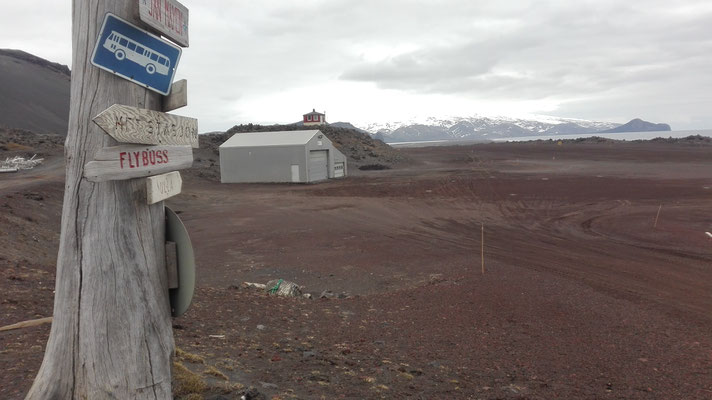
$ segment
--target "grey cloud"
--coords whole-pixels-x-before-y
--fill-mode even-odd
[[[278,98],[285,92],[308,94],[310,85],[325,87],[339,79],[351,83],[364,94],[371,90],[371,85],[413,94],[444,94],[452,102],[552,100],[546,104],[561,104],[560,111],[570,117],[589,118],[621,115],[623,110],[642,117],[633,110],[673,110],[680,121],[697,121],[705,118],[704,108],[712,106],[710,97],[712,54],[712,8],[707,0],[606,0],[584,1],[540,0],[311,0],[301,2],[228,0],[182,0],[191,11],[191,47],[185,50],[177,73],[191,82],[191,107],[208,123],[240,116],[241,108],[252,99]],[[16,47],[64,64],[71,59],[70,3],[31,1],[8,4],[0,16],[0,30],[7,46]],[[36,21],[43,29],[33,29],[26,21]],[[324,99],[325,104],[339,100]]]
[[[373,63],[362,62],[346,70],[339,78],[346,80],[376,83],[379,87],[421,93],[439,93],[478,96],[483,98],[520,99],[562,98],[604,93],[667,80],[676,81],[680,72],[704,74],[702,67],[694,59],[701,58],[710,63],[712,29],[707,22],[709,15],[671,15],[664,13],[651,2],[651,7],[621,3],[583,6],[577,3],[569,7],[543,8],[536,13],[519,16],[517,28],[483,40],[472,40],[458,46],[431,46]]]
[[[346,80],[377,82],[381,87],[430,92],[456,92],[467,91],[466,85],[459,86],[452,83],[460,81],[484,82],[497,66],[503,64],[510,52],[519,52],[536,45],[536,42],[527,37],[519,37],[511,35],[488,41],[473,41],[457,46],[444,46],[420,50],[392,57],[380,62],[371,64],[362,64],[346,71],[340,78]]]

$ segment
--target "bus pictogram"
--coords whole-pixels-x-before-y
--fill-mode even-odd
[[[162,54],[154,50],[149,49],[119,33],[113,30],[104,42],[103,47],[112,52],[118,61],[122,61],[127,59],[144,67],[147,73],[152,75],[157,72],[162,75],[168,75],[170,67],[170,60]]]
[[[108,12],[95,43],[91,60],[91,64],[108,72],[124,78],[148,89],[167,96],[170,92],[181,54],[180,47],[122,19]]]

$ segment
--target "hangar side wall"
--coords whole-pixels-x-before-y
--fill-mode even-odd
[[[292,174],[291,165],[299,165],[299,182],[306,182],[307,171],[306,167],[307,163],[305,150],[303,144],[294,146],[237,147],[220,148],[220,161],[221,183],[228,183],[286,182],[292,182]]]
[[[333,151],[333,159],[331,163],[330,179],[334,177],[334,166],[336,163],[343,162],[344,166],[344,173],[343,177],[349,176],[348,175],[348,164],[346,158],[346,156],[337,149],[334,146]]]

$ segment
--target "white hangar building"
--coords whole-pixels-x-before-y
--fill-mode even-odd
[[[314,182],[343,177],[347,175],[346,157],[334,147],[331,141],[319,130],[287,131],[240,133],[235,134],[219,147],[221,183],[289,182],[302,183]]]

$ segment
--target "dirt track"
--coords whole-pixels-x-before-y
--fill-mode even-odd
[[[404,149],[415,160],[411,165],[387,171],[353,172],[349,179],[316,185],[222,185],[189,176],[184,181],[184,193],[166,203],[180,213],[191,234],[198,262],[198,290],[192,310],[175,321],[176,344],[183,349],[204,356],[233,381],[255,386],[261,393],[282,398],[665,399],[710,399],[712,390],[712,245],[703,232],[712,230],[712,150],[710,146],[616,143],[530,143]],[[3,325],[46,314],[51,307],[51,283],[42,278],[54,270],[45,257],[34,259],[23,250],[2,257]],[[1,398],[22,398],[38,368],[48,328],[0,333],[0,367],[7,377],[0,386]],[[44,234],[48,241],[58,220],[39,227],[22,217],[30,212],[25,192],[40,193],[48,220],[57,217],[62,183],[25,186],[11,198],[2,197],[3,224],[12,222],[26,235]],[[264,282],[278,278],[293,280],[318,297],[323,290],[349,294],[350,298],[313,300],[276,298],[237,288],[242,281]],[[4,245],[33,249],[19,235],[0,236]],[[486,274],[481,274],[480,251],[483,225]]]

